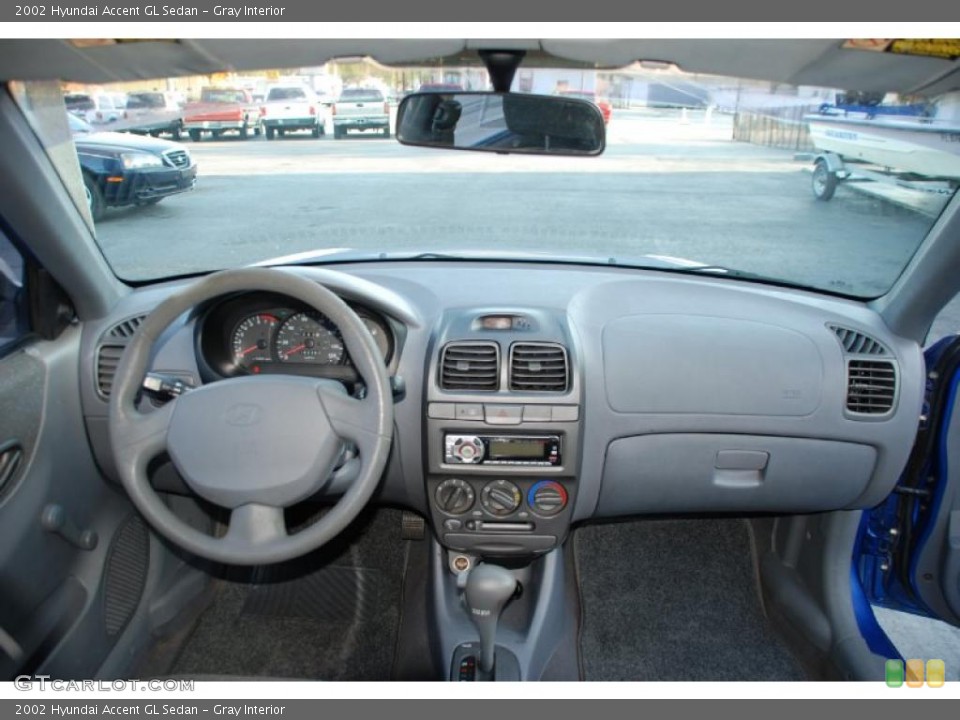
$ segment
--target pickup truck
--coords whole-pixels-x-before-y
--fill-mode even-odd
[[[344,90],[332,109],[334,133],[334,138],[339,139],[345,137],[349,130],[368,130],[375,129],[380,130],[384,137],[390,137],[390,117],[389,106],[379,90],[368,88],[349,88]]]
[[[194,142],[201,141],[204,133],[209,133],[216,139],[226,132],[237,132],[241,139],[246,139],[251,131],[255,134],[259,134],[258,116],[259,110],[254,103],[251,95],[247,90],[219,87],[204,87],[201,92],[200,101],[188,104],[184,110],[183,128]]]
[[[132,92],[127,94],[126,119],[123,129],[138,134],[148,134],[154,137],[164,134],[170,134],[173,140],[179,140],[183,127],[183,111],[173,94],[159,91],[148,92]]]
[[[314,138],[325,134],[326,117],[328,113],[311,89],[302,86],[289,85],[271,87],[266,95],[265,102],[260,111],[260,122],[267,140],[273,140],[275,136],[283,137],[287,132],[303,130],[309,130]]]

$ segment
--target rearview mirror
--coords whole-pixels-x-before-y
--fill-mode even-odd
[[[494,152],[557,155],[599,155],[605,148],[605,129],[601,111],[590,102],[569,98],[512,93],[479,92],[467,93],[430,93],[409,94],[399,105],[396,126],[396,137],[400,143],[407,145]]]

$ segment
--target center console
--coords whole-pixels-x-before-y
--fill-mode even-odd
[[[470,308],[447,312],[441,319],[430,355],[424,402],[424,479],[431,524],[437,539],[431,572],[435,626],[451,679],[464,681],[538,679],[548,676],[574,680],[579,672],[569,662],[558,667],[553,657],[576,657],[576,606],[569,601],[564,555],[559,549],[568,534],[578,491],[583,409],[576,346],[565,314],[533,309]]]
[[[460,311],[445,318],[431,362],[425,400],[426,488],[432,523],[440,543],[450,551],[478,557],[532,556],[548,552],[562,543],[568,531],[577,489],[580,443],[581,392],[570,333],[563,318],[539,311],[473,311]]]

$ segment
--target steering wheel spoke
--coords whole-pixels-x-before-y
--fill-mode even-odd
[[[343,440],[355,444],[359,452],[361,460],[376,449],[383,437],[377,431],[381,410],[369,396],[361,400],[324,386],[320,386],[317,392],[333,431]]]
[[[122,462],[134,467],[143,467],[151,460],[166,450],[167,434],[176,404],[175,398],[160,407],[144,414],[135,410],[127,415],[124,422],[114,427],[114,444],[118,462]]]
[[[268,545],[285,540],[289,536],[286,529],[283,508],[255,503],[251,503],[232,509],[227,532],[220,540],[239,549],[252,548]]]

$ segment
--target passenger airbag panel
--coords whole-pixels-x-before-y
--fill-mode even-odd
[[[675,413],[717,415],[805,416],[814,412],[820,404],[823,378],[823,360],[813,341],[797,331],[758,322],[737,319],[692,315],[652,314],[626,317],[610,322],[603,330],[603,352],[607,402],[614,411],[625,413]]]

